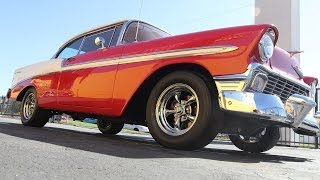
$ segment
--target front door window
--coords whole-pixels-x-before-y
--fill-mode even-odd
[[[57,58],[66,59],[76,56],[79,52],[79,50],[83,40],[83,38],[80,38],[72,42],[60,52]]]

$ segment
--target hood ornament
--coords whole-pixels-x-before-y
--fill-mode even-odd
[[[292,57],[297,54],[303,53],[305,52],[300,50],[296,50],[294,51],[287,51],[290,55],[290,57]]]

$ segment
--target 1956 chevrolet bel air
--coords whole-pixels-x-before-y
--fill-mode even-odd
[[[26,126],[43,127],[54,113],[68,113],[76,119],[91,117],[98,119],[98,127],[103,134],[116,134],[122,130],[124,123],[147,125],[153,138],[162,145],[171,148],[191,150],[203,147],[212,141],[219,132],[228,134],[233,144],[244,151],[253,152],[264,152],[275,146],[279,138],[279,127],[292,127],[296,133],[316,136],[319,135],[319,126],[312,114],[312,110],[316,105],[314,101],[318,79],[310,77],[304,77],[295,58],[287,52],[275,46],[279,35],[276,27],[266,24],[226,28],[173,36],[145,22],[134,20],[126,20],[93,29],[80,34],[67,41],[50,60],[21,68],[15,71],[12,88],[8,91],[8,97],[22,102],[21,115],[22,124]]]

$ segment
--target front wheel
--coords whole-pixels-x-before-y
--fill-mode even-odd
[[[23,99],[20,113],[22,124],[26,126],[41,127],[43,127],[48,121],[52,114],[50,111],[42,109],[43,108],[38,107],[38,102],[37,93],[35,89],[34,88],[30,88],[25,94]]]
[[[183,71],[178,71],[169,74],[160,80],[153,89],[149,97],[147,105],[147,110],[146,114],[148,127],[153,138],[163,146],[171,148],[187,150],[192,150],[204,147],[214,139],[220,129],[221,120],[218,102],[218,97],[213,84],[209,84],[202,78],[195,73]]]
[[[270,127],[266,128],[255,136],[253,137],[246,137],[239,135],[229,135],[229,137],[232,143],[238,148],[242,150],[247,152],[258,153],[263,152],[269,150],[274,147],[277,143],[280,137],[280,132],[278,127]]]
[[[103,119],[99,119],[98,118],[97,123],[98,128],[102,134],[107,135],[113,135],[118,133],[123,129],[124,125],[124,123],[119,123],[111,122],[107,120]]]

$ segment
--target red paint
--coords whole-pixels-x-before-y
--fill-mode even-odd
[[[316,87],[318,84],[318,79],[314,77],[305,76],[303,79],[303,80],[306,84],[310,85],[314,82],[316,82]]]
[[[63,62],[62,66],[71,67],[75,65],[108,59],[113,60],[123,57],[161,52],[163,51],[180,50],[190,48],[200,48],[206,46],[238,46],[237,50],[230,52],[211,55],[202,55],[149,61],[124,64],[115,64],[102,67],[98,67],[65,71],[33,78],[22,82],[14,87],[11,94],[12,98],[16,98],[23,89],[29,86],[35,87],[38,93],[40,107],[56,110],[81,112],[93,114],[98,114],[112,116],[121,116],[131,98],[142,83],[152,74],[160,68],[170,65],[182,63],[187,63],[198,64],[207,70],[212,76],[221,75],[239,74],[245,72],[249,63],[254,62],[254,56],[257,51],[257,44],[264,33],[268,28],[273,28],[278,35],[276,28],[270,25],[252,25],[247,26],[228,28],[194,33],[169,37],[151,41],[128,44],[79,55]],[[286,72],[296,78],[296,76],[286,63],[291,61],[281,49],[276,48],[274,56],[270,62],[273,69],[280,72]]]

